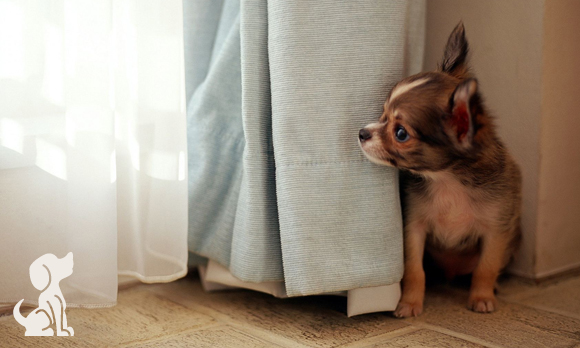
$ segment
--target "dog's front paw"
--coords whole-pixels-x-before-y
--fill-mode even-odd
[[[394,312],[394,316],[398,318],[405,318],[414,316],[415,317],[421,314],[423,310],[423,306],[422,302],[414,302],[410,303],[401,301]]]
[[[468,308],[473,311],[481,313],[490,313],[496,310],[498,306],[497,305],[497,301],[494,295],[489,296],[484,296],[470,295],[468,302]]]

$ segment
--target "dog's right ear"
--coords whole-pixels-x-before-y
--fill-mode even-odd
[[[34,287],[39,290],[44,291],[45,288],[49,286],[51,279],[50,269],[46,265],[50,263],[51,256],[55,258],[53,254],[45,254],[34,261],[31,265],[29,269],[31,281]]]
[[[465,29],[462,21],[460,21],[455,28],[449,37],[445,50],[443,59],[439,66],[440,71],[450,74],[458,78],[463,79],[467,77],[468,69],[466,60],[468,52],[468,43],[465,36]]]
[[[450,99],[449,106],[450,110],[449,114],[444,120],[444,129],[451,141],[458,150],[463,151],[468,151],[472,146],[475,126],[474,124],[476,115],[481,112],[481,100],[478,91],[478,82],[473,78],[469,78],[458,85]]]

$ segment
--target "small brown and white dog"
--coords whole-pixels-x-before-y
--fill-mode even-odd
[[[468,49],[463,23],[459,23],[449,37],[442,61],[437,71],[416,74],[397,83],[391,91],[384,105],[384,112],[377,123],[370,124],[359,131],[359,141],[364,154],[374,163],[396,167],[402,170],[401,180],[403,189],[405,262],[402,297],[394,314],[398,317],[416,316],[422,313],[425,288],[425,276],[423,262],[424,250],[428,252],[437,265],[441,267],[449,278],[457,275],[473,273],[468,306],[471,310],[484,313],[494,311],[497,307],[494,291],[496,280],[501,270],[506,266],[518,245],[520,238],[521,177],[519,168],[495,133],[493,120],[483,105],[477,82],[470,72],[466,61]]]

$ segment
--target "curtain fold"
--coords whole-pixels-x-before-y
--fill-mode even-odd
[[[409,25],[422,22],[424,1],[352,1],[344,4],[331,1],[207,1],[184,1],[185,53],[188,79],[196,80],[207,70],[206,76],[193,90],[188,101],[189,192],[189,249],[218,263],[239,280],[246,283],[283,282],[287,296],[309,295],[394,284],[402,277],[402,228],[397,171],[374,165],[365,159],[357,144],[358,129],[378,118],[389,88],[422,60],[422,31]],[[218,30],[202,30],[203,23],[190,20],[198,13],[220,13]],[[196,65],[196,61],[210,45],[194,45],[195,42],[212,42],[210,64]]]
[[[313,6],[304,2],[268,1],[273,133],[281,240],[286,288],[289,295],[304,295],[391,284],[399,281],[402,276],[402,229],[396,169],[373,165],[362,155],[357,142],[359,129],[379,117],[389,84],[402,78],[404,30],[406,1],[358,1],[339,6],[333,1],[319,1]]]
[[[60,285],[69,307],[100,307],[116,303],[118,274],[130,276],[146,282],[171,281],[184,275],[187,270],[187,155],[185,128],[185,92],[183,52],[182,4],[179,0],[128,1],[123,0],[95,1],[86,0],[24,1],[0,1],[0,303],[15,303],[22,299],[28,304],[36,304],[38,293],[29,280],[29,265],[45,253],[52,253],[61,258],[71,251],[74,256],[74,273]]]

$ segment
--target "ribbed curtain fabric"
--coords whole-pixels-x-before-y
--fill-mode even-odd
[[[195,255],[206,257],[228,269],[236,278],[250,283],[284,282],[288,296],[308,295],[393,284],[401,279],[403,267],[402,229],[397,171],[376,165],[365,159],[357,144],[358,129],[379,118],[389,88],[403,76],[422,67],[424,1],[362,1],[212,0],[184,0],[184,26],[189,166],[189,250]]]

